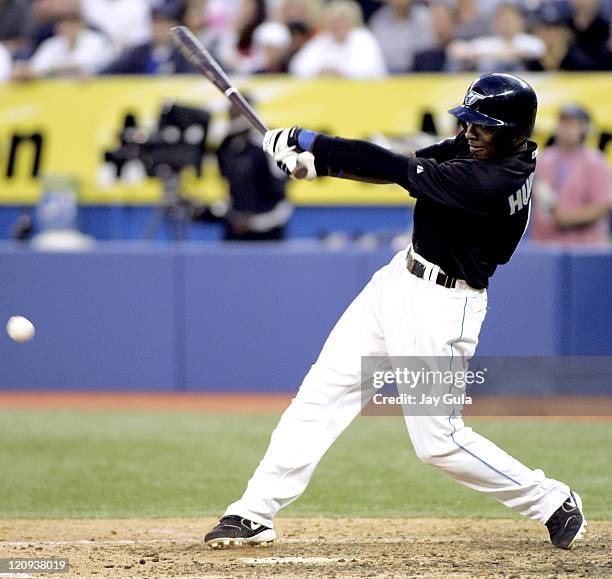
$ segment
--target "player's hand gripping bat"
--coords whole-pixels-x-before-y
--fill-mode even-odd
[[[171,29],[170,34],[172,41],[190,63],[200,72],[204,75],[225,95],[257,131],[264,135],[268,128],[239,91],[232,83],[221,67],[190,30],[184,26],[178,26]],[[297,179],[303,179],[307,174],[309,170],[294,159],[287,159],[286,164],[291,163],[295,165],[290,168],[293,177]]]

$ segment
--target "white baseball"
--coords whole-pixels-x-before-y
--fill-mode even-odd
[[[35,334],[35,328],[32,322],[23,316],[11,316],[6,325],[6,329],[8,334],[12,340],[22,343],[31,340]]]

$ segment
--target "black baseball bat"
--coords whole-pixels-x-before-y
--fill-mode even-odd
[[[225,72],[192,32],[186,26],[178,26],[171,29],[170,36],[173,42],[189,62],[200,72],[205,76],[222,92],[249,121],[255,129],[263,135],[268,128],[237,88],[233,84]],[[305,177],[307,173],[307,168],[298,163],[292,172],[294,177],[300,179]]]

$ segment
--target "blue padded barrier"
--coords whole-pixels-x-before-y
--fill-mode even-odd
[[[612,355],[612,252],[604,250],[573,250],[569,257],[569,269],[571,282],[568,312],[569,322],[569,338],[568,351],[575,355]]]
[[[569,278],[567,257],[558,249],[536,247],[524,244],[508,264],[498,267],[488,290],[488,309],[479,340],[478,355],[519,356],[555,355],[565,353],[567,334],[567,306]]]
[[[34,340],[25,344],[14,344],[3,330],[0,339],[0,388],[94,390],[174,390],[177,379],[177,330],[175,281],[173,270],[175,257],[173,252],[140,246],[107,247],[89,253],[40,253],[6,247],[0,248],[0,319],[3,325],[10,315],[22,314],[34,321],[37,333]]]
[[[25,389],[268,391],[294,391],[315,359],[335,322],[376,270],[388,262],[395,253],[388,248],[368,251],[352,246],[332,251],[313,241],[249,245],[211,243],[166,245],[105,243],[86,253],[38,253],[9,244],[0,245],[0,321],[3,325],[10,315],[22,314],[34,320],[38,333],[32,342],[19,345],[0,332],[0,389]],[[612,355],[612,315],[609,296],[612,283],[612,252],[563,251],[524,244],[510,264],[500,267],[489,290],[489,310],[478,346],[477,355]]]
[[[363,257],[361,252],[353,250],[333,251],[322,250],[318,244],[272,245],[261,248],[227,247],[221,250],[195,248],[185,253],[186,390],[261,391],[284,391],[297,389],[308,368],[316,359],[326,337],[343,311],[362,288]]]

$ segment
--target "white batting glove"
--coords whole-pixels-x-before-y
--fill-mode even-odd
[[[263,141],[263,150],[274,158],[279,153],[286,150],[295,150],[297,146],[297,140],[296,138],[298,127],[292,127],[290,128],[269,130],[265,133]]]
[[[296,153],[293,146],[282,150],[273,157],[279,168],[293,179],[302,179],[310,181],[317,177],[315,165],[315,159],[313,154],[307,151]]]
[[[282,170],[294,179],[301,179],[312,180],[317,176],[314,157],[310,151],[306,151],[301,148],[298,142],[298,134],[302,129],[296,126],[290,128],[270,130],[265,133],[263,141],[263,150],[273,157],[279,167]],[[311,132],[306,132],[311,135],[313,141],[315,134]]]

